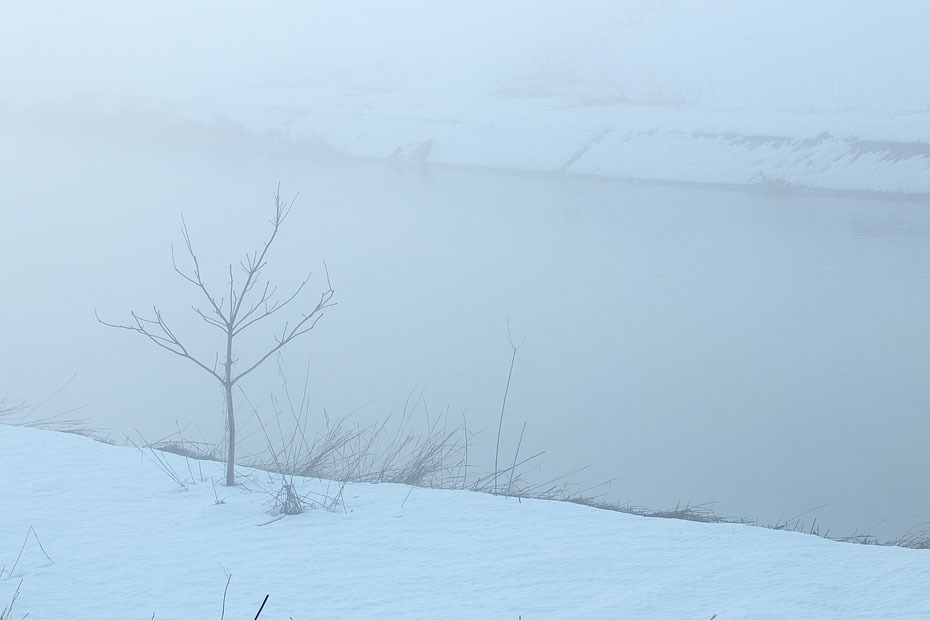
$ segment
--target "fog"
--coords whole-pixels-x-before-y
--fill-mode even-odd
[[[146,97],[161,102],[185,98],[221,98],[242,103],[257,90],[278,88],[289,90],[325,85],[344,93],[412,93],[420,103],[452,96],[471,98],[489,91],[546,93],[573,92],[582,97],[618,97],[638,103],[661,103],[661,97],[716,103],[735,112],[752,108],[806,112],[878,110],[887,114],[926,108],[927,94],[921,70],[930,56],[923,42],[923,2],[899,2],[895,11],[877,11],[863,4],[784,2],[717,1],[710,5],[653,0],[585,1],[566,7],[523,0],[501,3],[483,1],[457,4],[410,1],[389,4],[356,0],[344,2],[279,2],[273,10],[247,2],[170,2],[133,4],[98,0],[80,5],[61,1],[33,3],[8,11],[0,27],[0,75],[6,85],[4,99],[62,99],[74,94]],[[737,52],[748,47],[752,55],[741,59]]]
[[[608,498],[654,508],[714,502],[717,513],[774,523],[820,506],[811,516],[838,535],[866,531],[891,537],[930,517],[930,503],[919,489],[930,472],[923,439],[929,429],[930,210],[920,201],[646,183],[353,158],[211,117],[181,120],[172,105],[195,101],[247,106],[259,91],[293,107],[305,89],[330,89],[347,97],[384,96],[409,112],[423,102],[454,100],[463,113],[492,95],[574,92],[586,97],[622,96],[631,106],[659,105],[669,97],[728,110],[899,112],[927,107],[927,91],[908,76],[928,56],[915,19],[873,24],[861,10],[830,14],[798,4],[803,21],[777,3],[751,11],[741,3],[718,3],[714,28],[759,50],[745,63],[728,59],[728,40],[704,38],[696,9],[660,2],[589,3],[576,10],[535,9],[537,3],[473,4],[288,3],[274,10],[242,3],[138,5],[98,2],[80,8],[65,2],[18,8],[0,26],[1,67],[0,236],[5,262],[0,396],[37,402],[79,373],[46,413],[86,404],[78,413],[117,438],[137,432],[156,439],[182,425],[214,442],[222,436],[222,393],[206,374],[138,337],[102,327],[93,314],[117,323],[157,306],[199,357],[210,360],[222,344],[189,309],[198,292],[172,272],[171,247],[180,248],[182,211],[208,281],[222,287],[230,264],[265,240],[273,187],[298,198],[271,256],[266,276],[287,291],[313,272],[301,309],[320,295],[326,261],[338,301],[309,336],[289,346],[282,360],[292,381],[301,381],[309,359],[312,411],[367,422],[401,412],[410,393],[421,394],[431,413],[482,430],[477,455],[488,466],[511,356],[508,329],[520,340],[501,441],[510,459],[525,421],[524,454],[546,450],[545,463],[528,474],[542,480],[588,465],[575,479],[584,488],[612,479]],[[280,384],[273,361],[242,385],[254,401],[264,404]],[[263,352],[287,316],[243,337],[242,360]],[[668,13],[669,30],[650,38],[649,19]],[[891,48],[875,34],[885,26],[898,33]],[[157,110],[147,117],[121,112],[129,105]]]

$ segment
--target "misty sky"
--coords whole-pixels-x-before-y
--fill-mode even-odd
[[[893,10],[868,10],[868,3],[742,2],[687,3],[643,0],[579,2],[566,11],[554,3],[518,1],[504,3],[356,2],[282,2],[273,9],[246,2],[81,3],[61,2],[31,3],[6,12],[0,31],[0,72],[10,98],[65,98],[77,94],[138,96],[160,101],[204,97],[244,102],[249,91],[273,88],[296,89],[323,86],[351,93],[410,93],[428,101],[450,91],[465,97],[522,88],[604,95],[621,93],[634,102],[653,102],[660,93],[737,110],[753,108],[846,112],[861,108],[891,112],[925,108],[928,102],[921,71],[930,55],[923,41],[922,2],[898,2]],[[741,57],[733,52],[749,47],[752,56]]]

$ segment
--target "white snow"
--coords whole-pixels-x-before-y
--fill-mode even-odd
[[[22,582],[13,617],[121,619],[153,617],[160,620],[220,617],[227,569],[231,574],[225,618],[252,618],[265,595],[271,595],[261,618],[477,618],[580,618],[693,619],[834,618],[930,618],[930,552],[839,543],[808,535],[753,527],[643,518],[566,503],[516,500],[463,491],[428,490],[397,485],[351,485],[346,489],[345,512],[312,511],[274,521],[265,495],[240,488],[215,487],[225,503],[216,506],[210,476],[221,480],[221,464],[202,462],[204,483],[197,462],[192,462],[193,485],[184,458],[166,455],[189,485],[184,491],[134,448],[115,447],[74,435],[0,425],[0,566],[6,566],[0,584],[0,610]],[[9,573],[31,525],[54,563],[49,562],[30,537],[11,577]],[[274,488],[266,473],[243,471],[253,482]],[[302,490],[326,491],[325,481],[302,481]]]

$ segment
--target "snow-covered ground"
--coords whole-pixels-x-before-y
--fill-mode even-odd
[[[345,511],[315,510],[275,521],[265,493],[216,486],[222,504],[216,504],[210,478],[222,479],[221,464],[167,457],[189,487],[184,491],[135,448],[115,447],[74,435],[0,425],[0,567],[0,610],[22,583],[13,618],[29,612],[29,618],[159,619],[220,618],[227,570],[232,576],[226,601],[225,618],[252,618],[267,593],[270,597],[261,618],[529,618],[692,618],[696,619],[801,618],[930,618],[930,552],[839,543],[808,535],[746,526],[650,519],[559,502],[517,500],[463,491],[437,491],[394,485],[350,485],[345,492]],[[267,473],[244,471],[250,488],[276,488]],[[326,492],[327,482],[307,480],[300,488]],[[31,536],[16,561],[31,525],[52,562]]]
[[[694,183],[787,186],[930,196],[930,46],[924,44],[929,5],[918,0],[888,4],[844,1],[674,2],[663,0],[586,1],[569,3],[507,2],[432,3],[300,2],[293,0],[270,10],[250,3],[87,3],[77,12],[62,2],[20,7],[0,24],[0,52],[17,61],[0,66],[0,78],[13,85],[0,99],[50,103],[59,111],[63,101],[106,118],[130,118],[143,123],[202,121],[210,132],[234,129],[293,143],[306,142],[355,156],[534,171]]]

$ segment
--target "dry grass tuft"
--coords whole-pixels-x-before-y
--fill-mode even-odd
[[[2,609],[0,609],[0,620],[13,620],[13,609],[15,602],[19,595],[22,581],[20,581],[13,594],[9,603]],[[23,616],[24,619],[27,616]]]
[[[29,406],[25,401],[11,402],[4,398],[0,398],[0,423],[15,426],[20,426],[76,434],[89,437],[98,441],[113,444],[112,440],[100,429],[91,426],[87,420],[69,417],[76,412],[85,408],[87,404],[76,406],[55,414],[47,415],[42,413],[42,409],[65,391],[77,378],[76,372],[57,390],[34,406]]]

